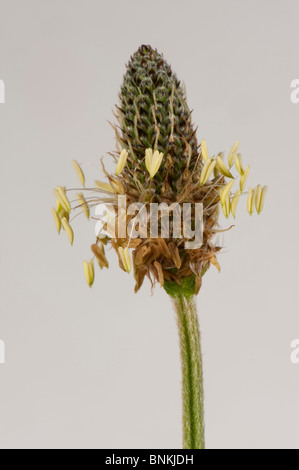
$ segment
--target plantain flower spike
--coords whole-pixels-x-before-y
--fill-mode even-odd
[[[213,266],[220,272],[219,254],[222,248],[217,241],[222,215],[227,219],[231,216],[235,218],[239,199],[247,194],[247,210],[251,216],[255,208],[259,215],[264,206],[267,187],[258,186],[245,191],[249,173],[249,164],[244,171],[238,141],[232,146],[227,159],[223,152],[213,152],[210,157],[205,139],[201,137],[201,144],[197,139],[197,129],[193,122],[184,87],[162,55],[149,45],[142,45],[132,56],[128,62],[119,93],[119,102],[115,111],[116,121],[114,127],[116,142],[115,150],[106,156],[117,161],[115,171],[109,174],[102,160],[100,169],[106,181],[96,180],[91,186],[85,187],[85,177],[79,164],[73,160],[73,165],[83,187],[82,192],[58,186],[53,190],[56,201],[56,209],[51,209],[58,233],[63,227],[72,245],[74,240],[73,223],[82,212],[97,224],[89,230],[96,232],[91,246],[92,260],[83,262],[85,280],[90,287],[94,284],[95,274],[94,259],[103,276],[109,265],[105,250],[106,245],[112,248],[119,262],[120,269],[126,273],[134,272],[135,292],[139,291],[146,277],[152,286],[160,285],[172,298],[177,316],[181,349],[183,402],[183,449],[205,449],[204,427],[203,386],[199,325],[194,298],[200,291],[205,273]],[[152,203],[158,204],[157,233],[152,230],[151,215]],[[166,206],[166,215],[173,209],[172,218],[168,219],[169,231],[165,233],[165,219],[160,208]],[[175,208],[183,209],[183,220],[175,220]],[[140,218],[131,210],[132,206],[143,211],[147,217]],[[202,229],[201,243],[197,238],[198,218]],[[195,235],[195,240],[188,241],[188,225]],[[189,218],[188,222],[184,219],[185,207]],[[197,209],[200,205],[200,215]]]
[[[56,200],[56,209],[51,209],[58,234],[63,227],[72,245],[74,241],[74,230],[77,215],[84,214],[88,220],[97,221],[98,217],[95,207],[108,204],[111,222],[99,222],[99,229],[93,230],[96,234],[91,250],[98,269],[108,268],[109,264],[105,252],[104,245],[110,245],[117,255],[121,269],[127,272],[133,271],[136,293],[141,287],[145,278],[149,278],[151,285],[158,284],[166,289],[178,289],[186,284],[192,286],[192,293],[197,294],[201,288],[203,276],[211,265],[217,266],[220,247],[215,240],[218,230],[221,210],[225,218],[236,217],[237,207],[246,187],[250,166],[243,167],[239,141],[235,142],[228,153],[214,151],[210,156],[204,135],[198,142],[184,88],[162,55],[150,46],[143,45],[132,56],[127,66],[119,94],[120,102],[115,111],[117,122],[113,125],[116,138],[116,150],[106,156],[115,158],[116,166],[113,173],[106,171],[103,160],[101,165],[102,177],[95,175],[95,182],[87,186],[82,168],[76,160],[71,161],[82,186],[81,191],[57,185],[53,192]],[[132,217],[127,210],[121,211],[118,205],[119,196],[125,196],[128,204],[143,204],[149,215],[151,202],[173,206],[186,203],[193,205],[201,202],[203,211],[203,244],[195,249],[185,249],[185,240],[170,234],[166,238],[161,235],[162,219],[158,220],[158,237],[150,237],[150,217],[147,223],[144,236],[139,229],[137,238],[132,237],[134,226]],[[252,215],[254,208],[259,215],[264,206],[267,187],[258,186],[255,190],[248,190],[248,212]],[[94,264],[84,261],[85,276],[90,286],[94,280]],[[124,217],[127,223],[124,231],[120,231],[117,224]],[[196,215],[192,213],[191,227],[195,225]],[[116,227],[113,233],[111,226],[112,222]]]

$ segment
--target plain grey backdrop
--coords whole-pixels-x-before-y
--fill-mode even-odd
[[[50,210],[54,202],[51,189],[58,184],[78,185],[71,163],[73,158],[82,163],[90,181],[103,178],[98,159],[115,148],[114,135],[107,121],[113,119],[112,113],[129,57],[142,44],[150,44],[160,51],[186,85],[189,106],[194,109],[193,118],[198,127],[198,139],[205,138],[211,153],[229,149],[238,138],[244,161],[252,164],[251,183],[269,184],[268,198],[262,216],[248,217],[245,201],[241,203],[235,227],[223,236],[224,250],[220,258],[222,274],[213,269],[206,275],[197,301],[203,341],[207,448],[299,448],[299,366],[290,362],[290,342],[299,336],[298,239],[299,106],[290,102],[290,82],[299,76],[299,5],[298,0],[254,0],[248,1],[224,0],[129,0],[125,1],[65,0],[0,0],[0,77],[6,85],[6,104],[0,104],[1,218],[0,247],[0,337],[6,344],[6,365],[0,365],[0,448],[181,448],[181,415],[180,360],[174,312],[165,292],[158,288],[151,297],[149,282],[135,296],[133,279],[118,269],[114,253],[109,253],[110,271],[97,271],[94,289],[88,289],[83,276],[82,260],[90,257],[89,247],[94,238],[94,224],[77,219],[75,247],[70,247],[65,236],[57,237]],[[233,222],[222,219],[225,228]],[[107,156],[107,168],[113,168]]]

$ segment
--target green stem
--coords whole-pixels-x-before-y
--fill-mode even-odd
[[[177,315],[177,322],[179,331],[182,371],[183,413],[183,449],[205,449],[204,416],[203,379],[201,348],[199,325],[194,297],[185,297],[182,293],[172,298]]]

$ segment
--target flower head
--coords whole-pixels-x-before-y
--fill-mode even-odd
[[[85,188],[85,175],[77,162],[73,161],[74,168],[83,187],[81,192],[58,186],[53,190],[57,205],[52,211],[58,234],[63,227],[72,245],[74,239],[73,220],[77,213],[83,213],[89,219],[94,208],[100,204],[110,205],[111,213],[101,219],[100,228],[91,247],[93,258],[83,263],[85,277],[89,286],[93,285],[95,274],[94,259],[101,269],[109,267],[104,245],[110,246],[117,254],[120,268],[128,273],[133,269],[136,283],[135,291],[139,290],[146,276],[153,284],[157,282],[168,290],[172,286],[189,285],[191,293],[197,293],[202,283],[202,278],[211,265],[221,270],[217,257],[221,248],[213,241],[219,230],[219,214],[221,209],[225,217],[236,217],[237,207],[242,196],[247,194],[247,208],[250,215],[255,211],[260,214],[264,206],[267,187],[258,186],[246,192],[246,185],[249,174],[249,164],[244,171],[238,140],[229,151],[227,163],[223,152],[210,157],[205,139],[198,147],[195,131],[183,89],[168,65],[161,56],[149,46],[141,46],[128,65],[120,95],[120,105],[117,109],[118,124],[114,126],[118,150],[111,154],[117,162],[114,173],[110,174],[103,168],[106,178],[104,182],[96,180],[93,185]],[[194,208],[199,203],[202,207],[202,244],[193,249],[186,249],[184,245],[187,238],[184,221],[175,217],[176,211],[187,204],[192,205],[189,214],[191,232],[196,226],[198,215]],[[157,237],[153,233],[152,220],[146,217],[151,214],[152,204],[159,204],[156,219]],[[171,227],[172,231],[163,237],[163,229]],[[115,230],[110,230],[109,221],[114,222]],[[126,220],[125,231],[119,222]],[[120,198],[124,198],[124,205],[119,205]],[[166,224],[165,215],[171,214]]]

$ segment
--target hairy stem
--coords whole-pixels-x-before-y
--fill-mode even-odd
[[[203,375],[199,325],[194,297],[187,298],[182,294],[172,297],[177,315],[177,321],[179,332],[182,372],[183,417],[183,449],[205,449],[204,420]]]

